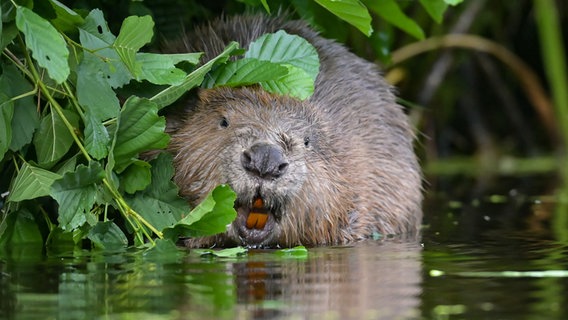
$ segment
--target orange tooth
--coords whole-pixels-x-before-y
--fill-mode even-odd
[[[256,198],[253,203],[252,207],[255,208],[262,208],[264,206],[262,198]]]
[[[250,213],[247,218],[246,225],[247,229],[254,229],[252,228],[259,229],[263,229],[265,226],[268,218],[268,214],[264,213],[250,212]]]

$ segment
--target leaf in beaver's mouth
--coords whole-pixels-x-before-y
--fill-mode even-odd
[[[264,229],[268,218],[268,212],[264,205],[262,198],[259,197],[254,200],[251,210],[247,218],[246,223],[246,227],[249,229],[257,229],[259,230]]]

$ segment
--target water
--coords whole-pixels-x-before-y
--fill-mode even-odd
[[[0,319],[445,319],[564,319],[568,317],[568,242],[562,239],[562,232],[550,227],[552,214],[559,205],[548,196],[554,191],[544,180],[499,181],[497,189],[472,185],[454,189],[454,194],[444,190],[443,183],[432,186],[425,204],[426,226],[420,239],[388,239],[381,241],[368,241],[344,247],[311,248],[307,256],[283,257],[270,250],[251,251],[245,257],[231,258],[203,257],[183,249],[178,256],[145,255],[135,250],[113,253],[78,251],[42,252],[41,248],[15,248],[0,255]]]

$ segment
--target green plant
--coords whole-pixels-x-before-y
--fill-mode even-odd
[[[311,95],[319,67],[316,50],[304,39],[281,32],[262,36],[253,43],[242,59],[229,60],[230,56],[243,54],[237,43],[231,43],[218,57],[199,65],[201,53],[159,54],[139,51],[153,39],[154,20],[149,16],[130,16],[122,21],[117,37],[112,33],[101,10],[75,11],[56,0],[40,1],[0,0],[0,13],[2,17],[0,45],[2,51],[0,87],[0,188],[3,192],[3,207],[0,213],[0,246],[31,243],[53,246],[64,244],[77,245],[87,239],[95,247],[110,249],[126,247],[130,242],[138,246],[163,238],[173,241],[180,236],[200,236],[223,232],[236,215],[233,205],[236,196],[229,186],[219,186],[197,207],[192,209],[177,195],[178,189],[171,180],[174,170],[170,154],[161,153],[149,160],[139,158],[141,153],[165,148],[170,140],[165,131],[165,119],[157,113],[194,87],[239,86],[258,83],[268,91],[304,99]],[[370,15],[364,4],[357,0],[330,1],[316,0],[319,5],[356,26],[367,35],[371,32]],[[438,19],[448,0],[423,1],[422,4]],[[382,15],[389,14],[388,10],[368,1],[371,10]],[[389,10],[401,10],[396,2],[388,0]],[[266,0],[255,3],[269,9]],[[276,49],[275,43],[287,44]],[[408,19],[400,25],[404,29]]]
[[[244,59],[226,62],[233,52],[240,52],[236,43],[231,43],[222,54],[187,74],[175,65],[182,63],[197,65],[201,53],[168,55],[138,52],[152,38],[153,20],[148,16],[126,18],[116,38],[110,31],[101,11],[94,9],[85,18],[56,1],[49,1],[50,9],[56,12],[56,18],[49,21],[27,7],[4,1],[2,9],[6,27],[2,32],[3,54],[1,82],[1,119],[3,123],[0,148],[2,160],[3,187],[9,188],[4,206],[0,231],[0,243],[7,245],[16,243],[41,241],[40,226],[47,226],[48,244],[68,241],[79,242],[87,237],[96,247],[108,248],[123,247],[128,243],[124,230],[133,235],[135,244],[140,245],[157,237],[175,240],[179,235],[198,236],[222,232],[237,214],[232,207],[235,196],[228,186],[220,186],[199,206],[191,211],[187,203],[177,195],[177,188],[171,181],[173,169],[171,156],[163,152],[149,162],[139,159],[140,153],[166,148],[170,136],[164,133],[165,121],[157,112],[203,81],[204,75],[216,67],[205,86],[261,84],[271,91],[305,98],[311,94],[319,63],[314,48],[301,38],[282,33],[261,37],[255,44],[256,51],[248,50]],[[156,93],[148,97],[130,95],[121,106],[115,90],[133,81],[142,83]],[[276,52],[270,49],[275,41],[294,42],[293,51]],[[55,217],[45,207],[50,205],[46,198],[53,198],[59,204]],[[124,224],[123,229],[115,222],[119,212]],[[293,60],[310,61],[309,65],[296,65]],[[278,54],[279,60],[275,62],[272,54]],[[288,84],[290,79],[294,79],[294,86]]]

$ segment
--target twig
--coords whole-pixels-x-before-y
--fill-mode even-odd
[[[417,55],[430,51],[437,50],[443,48],[458,48],[469,49],[490,54],[498,59],[515,73],[527,95],[549,134],[554,140],[559,138],[558,126],[556,121],[552,104],[549,98],[546,94],[535,72],[516,55],[503,46],[497,43],[475,35],[463,34],[452,34],[439,37],[434,37],[418,42],[412,43],[397,50],[392,53],[392,63],[396,65]]]

